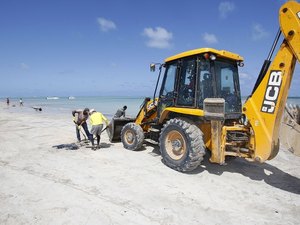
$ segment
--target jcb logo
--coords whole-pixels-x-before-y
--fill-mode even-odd
[[[282,79],[282,72],[280,71],[271,71],[271,72],[266,90],[265,94],[264,99],[261,110],[262,112],[269,113],[273,114],[275,110],[276,105],[280,90]]]

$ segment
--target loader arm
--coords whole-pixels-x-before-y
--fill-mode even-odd
[[[247,100],[243,106],[243,114],[245,114],[248,120],[250,129],[252,133],[250,143],[255,143],[251,147],[253,151],[253,159],[260,162],[273,158],[277,155],[279,148],[279,132],[281,120],[284,110],[295,67],[296,61],[300,62],[300,4],[294,1],[289,1],[280,7],[279,15],[280,29],[284,37],[284,39],[273,61],[267,71],[259,77],[256,87],[252,94]]]

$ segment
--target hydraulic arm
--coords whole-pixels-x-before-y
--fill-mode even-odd
[[[271,159],[277,155],[279,148],[279,129],[282,116],[288,95],[289,90],[295,67],[296,61],[300,62],[300,4],[294,1],[289,1],[280,8],[279,14],[280,30],[284,37],[283,41],[273,61],[270,66],[267,65],[263,68],[254,88],[252,95],[248,98],[243,107],[243,113],[246,115],[251,132],[250,143],[252,143],[249,148],[253,150],[253,154],[252,158],[260,162]]]

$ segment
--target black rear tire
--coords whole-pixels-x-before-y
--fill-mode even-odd
[[[141,148],[144,141],[144,133],[141,127],[141,126],[138,125],[132,122],[131,123],[127,123],[122,129],[121,134],[121,140],[125,149],[132,150],[134,151],[139,149]]]
[[[163,158],[163,162],[169,167],[175,170],[182,172],[191,171],[197,168],[200,164],[203,159],[205,152],[205,146],[203,140],[203,134],[201,130],[194,124],[186,120],[182,119],[175,118],[168,121],[164,126],[161,132],[160,139],[160,150]]]

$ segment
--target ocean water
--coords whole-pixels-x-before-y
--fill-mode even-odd
[[[42,107],[42,113],[59,114],[71,114],[72,110],[76,109],[93,108],[97,111],[101,112],[110,119],[118,109],[123,107],[125,105],[128,107],[126,111],[127,116],[135,117],[139,111],[145,97],[114,97],[100,96],[98,97],[75,97],[75,99],[70,99],[67,97],[59,97],[59,99],[46,99],[46,97],[41,97],[23,98],[23,102],[24,106],[22,107],[19,106],[19,98],[10,98],[10,106],[11,110],[31,113],[35,111],[32,107]],[[300,97],[290,97],[287,102],[289,104],[296,104],[300,105]],[[2,98],[1,101],[6,107],[6,98]],[[245,98],[241,99],[244,103]]]
[[[31,113],[35,111],[32,107],[42,108],[42,113],[57,114],[71,114],[72,110],[78,109],[82,109],[86,108],[93,109],[102,113],[110,119],[120,107],[121,108],[125,105],[127,106],[126,115],[129,116],[135,117],[139,110],[142,103],[143,103],[144,97],[103,97],[101,96],[97,97],[91,96],[93,97],[75,97],[75,99],[70,99],[67,97],[60,97],[57,99],[48,99],[45,97],[39,97],[23,98],[23,107],[19,107],[19,98],[10,98],[10,107],[9,107],[11,111],[19,111]],[[2,98],[1,102],[5,103],[6,108],[6,98]]]

